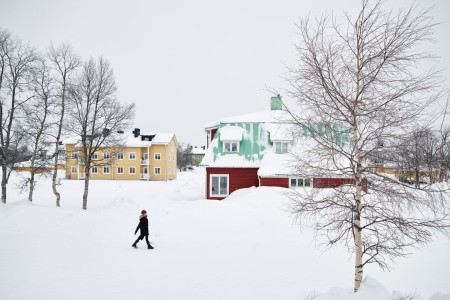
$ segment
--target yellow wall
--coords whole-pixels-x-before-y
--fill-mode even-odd
[[[154,144],[150,147],[127,147],[119,152],[123,153],[123,159],[115,159],[113,165],[109,165],[109,174],[105,174],[102,164],[103,152],[118,152],[117,150],[113,151],[107,151],[110,149],[104,149],[98,152],[98,159],[95,164],[98,164],[97,169],[97,174],[93,173],[91,168],[90,179],[129,180],[140,180],[145,168],[148,170],[147,177],[143,177],[144,180],[171,180],[176,179],[177,170],[176,165],[176,151],[177,145],[175,136],[168,145],[156,145]],[[77,150],[73,144],[66,144],[66,177],[70,179],[78,179],[78,173],[71,173],[71,168],[75,167],[79,168],[80,173],[84,173],[84,165],[78,165],[79,159],[71,159],[72,153]],[[149,160],[141,162],[141,158],[144,158],[145,153],[149,154]],[[135,159],[130,159],[130,153],[135,153]],[[136,170],[134,174],[129,171],[132,166]],[[160,173],[156,175],[155,168],[159,168]],[[159,155],[159,160],[154,159],[157,152]],[[118,173],[119,168],[123,168],[123,173]]]

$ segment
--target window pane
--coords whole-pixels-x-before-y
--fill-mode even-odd
[[[237,148],[237,143],[232,143],[232,150],[233,152],[237,152],[238,151]]]
[[[218,195],[219,187],[219,177],[215,176],[214,175],[211,179],[211,190],[212,195]]]
[[[311,185],[311,179],[305,179],[305,187],[310,187]]]
[[[222,195],[226,195],[228,194],[227,185],[227,180],[228,178],[224,176],[222,177],[220,177],[220,194]]]
[[[303,179],[298,179],[298,186],[301,187],[304,185]]]
[[[297,185],[297,180],[293,178],[290,179],[291,185],[291,187],[296,187]]]
[[[286,143],[281,143],[281,152],[283,153],[287,153],[288,144]]]
[[[281,143],[277,142],[275,143],[276,149],[276,153],[281,153]]]
[[[225,144],[224,148],[225,146],[225,151],[228,152],[230,152],[231,148],[230,147],[230,143],[225,143],[224,146]]]

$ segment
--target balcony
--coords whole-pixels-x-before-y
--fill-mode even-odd
[[[140,179],[143,180],[148,180],[149,178],[149,174],[147,174],[141,173],[140,175]]]
[[[149,160],[147,159],[141,159],[140,162],[141,165],[148,165],[149,164]]]

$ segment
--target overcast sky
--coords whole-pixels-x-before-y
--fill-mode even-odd
[[[65,42],[71,44],[76,52],[85,59],[102,55],[114,68],[121,101],[135,103],[137,110],[134,125],[144,132],[173,132],[178,136],[178,141],[200,146],[205,144],[204,124],[225,117],[268,109],[271,94],[267,89],[281,89],[286,86],[282,78],[286,70],[285,65],[293,65],[295,61],[294,45],[298,38],[295,22],[307,15],[319,15],[326,11],[333,11],[340,16],[343,10],[356,11],[359,6],[360,0],[337,1],[333,0],[228,0],[224,1],[204,0],[123,1],[111,0],[78,0],[74,1],[52,0],[0,0],[0,26],[44,51],[52,41],[56,45]],[[441,57],[440,64],[445,69],[446,83],[450,87],[450,0],[418,0],[421,7],[434,6],[433,13],[437,22],[444,23],[437,28],[435,51]],[[401,0],[388,0],[385,6],[397,8],[408,6],[413,1]]]

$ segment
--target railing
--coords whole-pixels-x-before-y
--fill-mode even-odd
[[[141,165],[148,165],[149,161],[148,159],[141,159],[140,162]]]
[[[148,180],[149,178],[149,174],[147,174],[141,173],[140,175],[140,179],[143,180]]]

